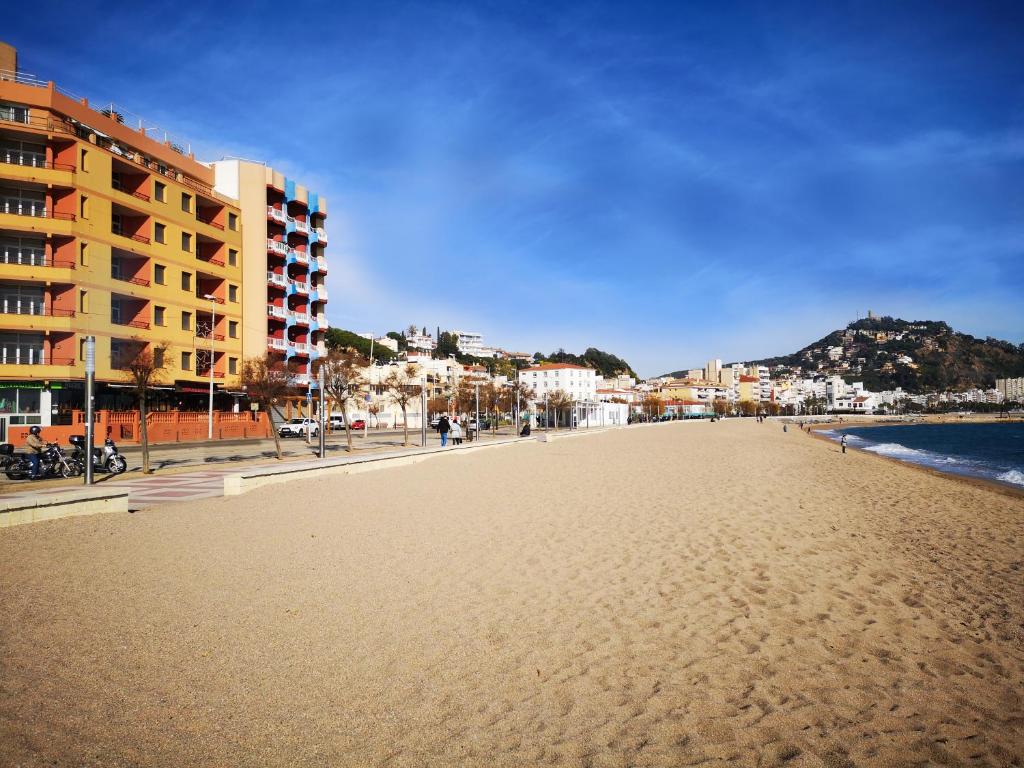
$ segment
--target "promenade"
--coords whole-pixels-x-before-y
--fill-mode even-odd
[[[195,766],[735,766],[1014,765],[1023,760],[1024,500],[835,446],[797,430],[745,420],[636,427],[547,443],[532,441],[368,473],[272,486],[247,495],[21,526],[0,532],[0,574],[6,608],[0,615],[0,765]]]

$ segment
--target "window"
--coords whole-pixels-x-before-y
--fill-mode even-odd
[[[186,291],[191,292],[192,288],[192,274],[188,272],[183,271],[181,275],[181,286],[182,290]]]
[[[191,313],[183,311],[181,317],[181,329],[186,331],[191,330]]]
[[[83,195],[80,198],[80,206],[79,217],[82,219],[87,219],[88,205],[88,200],[87,196]]]
[[[79,360],[84,361],[86,356],[86,348],[87,344],[86,339],[80,337],[79,342]]]
[[[80,163],[79,172],[88,172],[88,152],[86,149],[82,148],[80,152]]]
[[[124,235],[123,222],[121,215],[114,213],[111,218],[111,230],[113,234]]]
[[[237,261],[238,251],[234,249],[228,249],[228,266],[237,266]]]
[[[165,307],[159,306],[154,306],[154,325],[159,326],[165,326]]]
[[[160,243],[166,243],[165,236],[166,226],[163,224],[158,222],[154,224],[154,238],[155,242]]]
[[[181,210],[187,212],[191,212],[191,207],[192,199],[190,195],[186,193],[182,193],[181,198]]]
[[[163,285],[165,284],[165,272],[166,270],[164,265],[156,264],[154,267],[154,281],[156,284]]]
[[[87,266],[87,245],[83,241],[80,245],[80,266]]]
[[[230,302],[237,302],[237,295],[238,287],[234,285],[229,285],[228,290],[228,298]]]
[[[187,252],[191,252],[191,243],[192,237],[190,233],[183,232],[181,236],[181,249]]]
[[[154,367],[159,369],[164,367],[165,359],[164,361],[165,351],[163,347],[156,347],[153,351],[153,359]]]
[[[183,351],[181,354],[181,368],[184,372],[191,369],[191,352]]]
[[[33,237],[23,237],[12,235],[0,235],[0,264],[14,264],[36,266],[42,266],[45,262],[45,240]]]
[[[228,373],[231,375],[237,375],[237,365],[238,361],[237,358],[229,357],[228,364]]]
[[[123,324],[123,319],[124,315],[122,309],[122,302],[118,299],[111,299],[111,323],[119,325]]]
[[[229,321],[228,327],[229,331],[229,338],[238,338],[237,332],[238,330],[238,321]]]
[[[154,184],[154,199],[159,202],[166,202],[166,186],[163,182],[156,181]]]
[[[228,223],[228,228],[233,231],[237,230],[237,214],[229,212],[227,217]]]
[[[79,303],[79,312],[83,314],[88,313],[88,292],[85,290],[80,290]]]

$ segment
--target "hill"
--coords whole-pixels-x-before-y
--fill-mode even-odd
[[[637,378],[635,373],[626,361],[612,354],[591,347],[586,349],[582,355],[576,355],[560,349],[546,356],[539,352],[534,355],[535,362],[549,362],[579,365],[595,369],[597,373],[607,378],[622,375]]]
[[[900,387],[911,393],[993,387],[996,378],[1024,377],[1024,344],[1018,345],[990,337],[983,339],[955,331],[943,321],[908,321],[887,316],[859,319],[792,354],[750,361],[749,365],[764,365],[771,368],[773,378],[789,373],[806,376],[837,375],[848,381],[862,381],[867,389],[873,391],[891,390]],[[674,377],[686,376],[685,369],[664,375]]]
[[[769,366],[774,371],[810,375],[838,375],[849,381],[863,381],[866,388],[873,391],[891,390],[899,386],[910,393],[992,387],[996,378],[1024,376],[1024,346],[992,338],[981,339],[956,331],[943,321],[908,321],[887,316],[857,320],[841,330],[836,330],[793,354],[753,361],[750,363]]]

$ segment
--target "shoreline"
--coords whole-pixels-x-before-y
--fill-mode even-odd
[[[965,483],[972,486],[997,491],[1013,498],[1024,498],[1024,488],[993,479],[951,472],[945,472],[926,465],[900,459],[849,445],[847,449],[863,455],[869,455],[878,460],[896,464],[939,477]],[[826,430],[844,429],[858,427],[907,426],[906,422],[845,423],[809,424],[806,432],[812,437],[828,444],[838,446],[838,442],[820,433]],[[1004,423],[1003,419],[995,423]]]

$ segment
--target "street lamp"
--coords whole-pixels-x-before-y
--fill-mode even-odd
[[[211,321],[209,333],[210,345],[209,374],[208,428],[208,439],[213,440],[213,408],[214,386],[214,372],[215,342],[214,338],[216,297],[211,294],[205,294],[204,298],[210,300],[211,304]]]

